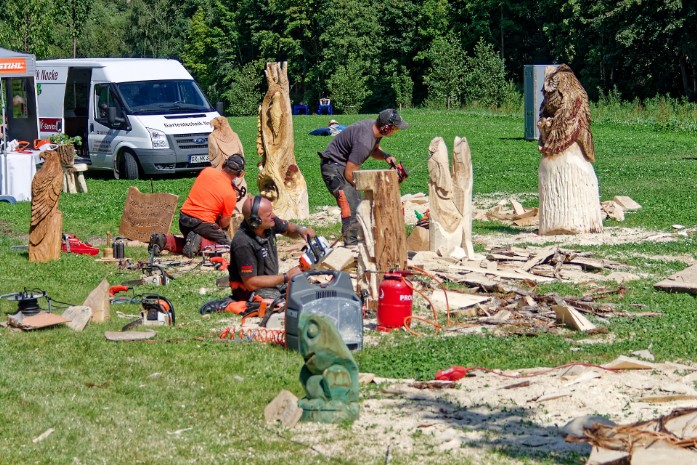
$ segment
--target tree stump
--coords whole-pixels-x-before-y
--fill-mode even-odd
[[[267,63],[265,73],[268,86],[268,90],[259,109],[257,151],[261,158],[257,183],[261,194],[272,202],[274,212],[281,218],[290,219],[309,219],[309,202],[306,182],[297,165],[294,152],[294,143],[292,121],[292,114],[289,95],[289,87],[286,62],[280,63]]]
[[[429,249],[445,257],[449,256],[459,248],[463,249],[467,258],[471,260],[475,258],[472,242],[472,188],[473,184],[471,154],[467,139],[456,137],[453,155],[453,166],[452,175],[449,168],[449,161],[447,148],[441,136],[433,139],[429,147],[429,158],[428,162],[429,176],[429,198],[430,210],[429,233]]]

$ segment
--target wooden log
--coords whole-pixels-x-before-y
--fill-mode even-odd
[[[407,258],[406,235],[402,210],[397,173],[393,170],[360,170],[353,173],[357,189],[372,191],[373,204],[371,212],[375,245],[375,262],[379,271],[386,271],[392,269],[402,270],[406,268]]]
[[[257,182],[260,194],[269,199],[272,203],[275,214],[284,219],[309,219],[309,202],[306,182],[297,164],[294,152],[294,144],[292,119],[286,61],[279,63],[267,63],[265,73],[268,86],[268,90],[259,109],[259,116],[257,150],[261,160]]]

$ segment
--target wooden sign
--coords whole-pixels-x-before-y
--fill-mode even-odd
[[[136,187],[130,186],[128,192],[119,229],[119,234],[129,239],[148,243],[153,233],[168,233],[178,204],[178,196],[167,193],[157,193],[149,194],[141,193]]]

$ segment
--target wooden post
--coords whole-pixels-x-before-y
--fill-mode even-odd
[[[286,219],[309,219],[309,202],[306,182],[297,165],[294,150],[292,119],[286,61],[281,63],[267,63],[265,72],[268,86],[268,90],[259,109],[257,151],[261,159],[257,182],[260,194],[269,199],[272,203],[274,212],[280,217]]]
[[[369,289],[369,308],[376,308],[378,299],[377,286],[381,279],[384,272],[395,269],[404,270],[407,264],[407,254],[406,235],[397,173],[393,170],[360,170],[353,173],[357,189],[364,191],[363,199],[357,210],[358,221],[363,231],[364,243],[359,248],[359,275],[364,274],[363,278],[359,281],[359,287]]]

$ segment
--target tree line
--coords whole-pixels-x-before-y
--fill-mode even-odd
[[[266,61],[287,61],[292,101],[313,104],[321,97],[331,97],[336,107],[343,112],[374,111],[387,106],[449,108],[471,105],[500,106],[522,90],[524,64],[568,63],[593,99],[609,93],[629,101],[663,95],[695,101],[697,97],[697,0],[382,0],[185,0],[178,2],[161,0],[4,0],[0,11],[0,47],[36,54],[37,58],[98,57],[163,57],[179,59],[189,69],[212,101],[224,100],[230,114],[254,114],[264,90],[263,68]]]

